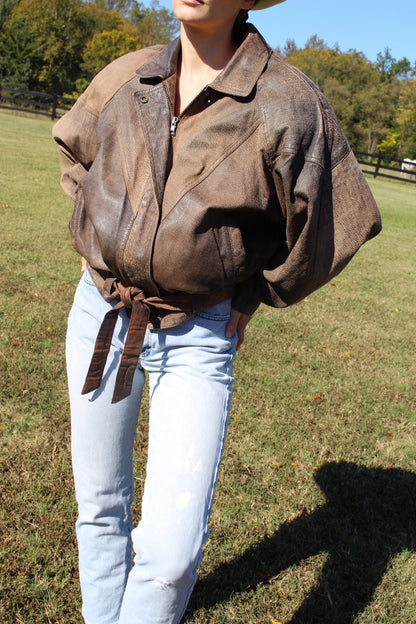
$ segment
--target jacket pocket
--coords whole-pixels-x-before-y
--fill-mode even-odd
[[[203,293],[210,292],[237,281],[243,271],[245,263],[245,253],[241,232],[232,218],[222,214],[215,224],[207,223],[189,224],[186,215],[181,214],[182,219],[169,219],[164,221],[158,231],[155,240],[152,267],[153,277],[158,286],[167,291],[180,291],[194,293]]]
[[[225,283],[230,283],[237,279],[243,274],[244,270],[246,257],[243,239],[241,231],[233,217],[226,217],[223,224],[212,229],[218,250],[218,254],[222,263],[224,272]]]

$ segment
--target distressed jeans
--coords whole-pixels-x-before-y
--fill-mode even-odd
[[[80,281],[69,317],[67,339],[67,361],[72,423],[72,456],[78,512],[76,527],[79,550],[80,579],[83,603],[82,612],[86,624],[179,624],[196,580],[196,570],[201,561],[201,547],[209,536],[208,522],[225,439],[231,395],[236,338],[225,338],[225,330],[230,314],[230,300],[204,310],[188,321],[172,329],[147,331],[130,396],[115,405],[111,400],[119,360],[129,322],[123,309],[119,315],[101,387],[87,396],[81,393],[101,321],[111,305],[103,300],[86,272]],[[134,528],[130,509],[133,495],[133,446],[146,370],[148,376],[150,397],[148,458],[140,523]]]

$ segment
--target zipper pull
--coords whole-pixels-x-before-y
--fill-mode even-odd
[[[170,134],[172,137],[175,136],[176,130],[179,120],[179,118],[175,116],[172,119],[170,127]]]

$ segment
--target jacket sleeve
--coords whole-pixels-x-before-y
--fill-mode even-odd
[[[96,154],[96,138],[97,116],[86,107],[84,103],[89,94],[85,91],[69,112],[64,115],[55,125],[53,129],[53,136],[58,145],[61,170],[61,185],[67,195],[74,201],[79,184],[87,174]]]
[[[286,235],[286,250],[277,249],[266,265],[246,282],[237,287],[232,304],[239,311],[251,314],[261,302],[274,307],[284,307],[294,304],[325,284],[340,272],[364,243],[379,233],[381,229],[381,218],[374,199],[362,172],[339,127],[333,152],[327,143],[325,149],[326,157],[316,158],[317,146],[313,144],[313,154],[300,155],[292,150],[280,153],[273,161],[272,173],[279,203],[285,219]]]

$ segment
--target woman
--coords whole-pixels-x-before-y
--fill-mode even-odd
[[[279,308],[295,303],[336,275],[364,242],[380,231],[380,216],[367,185],[325,98],[307,78],[275,56],[254,28],[244,23],[247,9],[263,9],[281,0],[214,0],[173,0],[173,9],[181,25],[180,37],[167,47],[157,46],[126,55],[103,70],[53,131],[60,148],[63,187],[76,203],[70,226],[73,245],[84,258],[87,268],[79,285],[69,319],[67,345],[68,376],[71,403],[73,464],[79,513],[77,527],[85,624],[180,623],[196,579],[225,438],[231,393],[233,357],[249,320],[261,301]],[[145,371],[149,374],[150,400],[148,463],[140,523],[133,529],[130,508],[133,493],[132,452]]]

